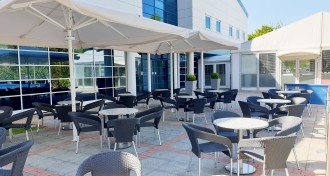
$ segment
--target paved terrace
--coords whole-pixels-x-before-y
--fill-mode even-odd
[[[34,135],[35,143],[30,152],[24,169],[25,175],[34,175],[51,176],[60,175],[67,176],[74,175],[79,165],[83,160],[92,155],[100,152],[99,138],[97,133],[81,133],[81,139],[79,153],[75,155],[75,142],[72,142],[72,131],[62,131],[59,137],[56,130],[53,126],[53,121],[51,118],[45,121],[46,128],[40,130],[40,132]],[[142,166],[143,175],[157,176],[168,175],[198,175],[198,162],[197,157],[193,157],[192,166],[190,172],[185,171],[189,161],[191,145],[181,124],[184,122],[176,122],[175,113],[166,112],[165,122],[161,122],[160,127],[160,131],[163,145],[159,146],[157,138],[154,138],[154,132],[152,128],[142,129],[141,138],[141,146],[137,149]],[[288,164],[290,175],[325,175],[325,169],[326,165],[325,154],[324,117],[324,107],[318,106],[312,106],[312,110],[311,117],[309,117],[307,111],[303,114],[305,138],[300,134],[296,146],[299,162],[302,169],[298,171],[292,152],[289,157]],[[217,168],[214,167],[214,155],[209,155],[205,154],[202,160],[202,175],[230,175],[223,167],[230,161],[227,156],[221,155],[218,159]],[[213,129],[210,117],[212,111],[207,110],[208,124],[205,124],[204,118],[196,118],[196,124],[207,126]],[[25,140],[25,134],[14,136],[12,143],[7,140],[5,147]],[[247,96],[256,95],[261,95],[260,92],[239,92],[238,99],[243,101]],[[250,161],[249,163],[255,166],[258,170],[252,175],[261,175],[262,169],[262,164]],[[237,102],[235,101],[233,111],[241,113],[240,109]],[[275,175],[284,175],[284,170],[275,171]],[[133,147],[121,151],[134,153]],[[102,151],[107,151],[107,144],[105,139]],[[151,106],[159,105],[159,102],[151,101]],[[141,104],[138,108],[141,110],[145,109]],[[184,117],[184,112],[180,111],[180,116]],[[263,135],[272,135],[265,131]]]

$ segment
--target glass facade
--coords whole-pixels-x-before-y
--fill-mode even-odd
[[[221,22],[220,21],[216,21],[216,32],[221,32]]]
[[[142,0],[143,14],[144,17],[153,19],[159,21],[163,22],[177,26],[178,25],[177,4],[177,0]]]
[[[42,102],[54,104],[70,96],[69,65],[68,53],[64,49],[56,49],[9,46],[0,48],[0,106],[12,106],[15,110],[19,109],[32,107],[32,102]],[[84,99],[93,99],[97,97],[99,93],[112,95],[114,88],[126,86],[124,58],[120,56],[115,56],[112,50],[86,50],[75,54],[74,58],[76,79],[75,86],[76,84],[77,97],[81,97]]]

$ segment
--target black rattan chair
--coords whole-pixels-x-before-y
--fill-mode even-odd
[[[116,119],[109,121],[108,122],[108,129],[107,127],[108,135],[108,147],[110,151],[110,137],[114,137],[115,138],[114,151],[116,151],[118,142],[119,143],[127,143],[131,142],[133,146],[137,157],[138,157],[138,155],[135,144],[133,139],[134,135],[136,132],[136,128],[138,124],[138,119],[134,118],[127,118],[123,119]],[[110,132],[110,128],[114,128],[114,130]]]
[[[22,176],[25,163],[28,156],[29,151],[33,144],[33,141],[26,141],[0,150],[0,167],[2,167],[12,163],[11,168],[12,169],[7,169],[1,168],[0,171],[0,175],[3,176]]]
[[[68,114],[71,118],[77,130],[77,135],[78,135],[77,139],[76,148],[76,153],[77,155],[79,146],[80,138],[80,133],[82,132],[86,132],[99,131],[100,139],[100,143],[101,149],[102,151],[102,128],[101,121],[99,117],[93,115],[87,114],[80,112],[69,112]]]
[[[72,121],[71,117],[69,117],[68,113],[72,111],[72,105],[64,105],[62,106],[56,106],[56,111],[59,122],[59,126],[58,133],[59,136],[62,127],[62,123],[68,123],[72,122]]]
[[[39,132],[40,124],[40,120],[42,120],[42,126],[43,124],[43,118],[47,116],[53,116],[54,120],[54,127],[56,127],[56,124],[55,119],[57,119],[57,113],[55,111],[56,106],[55,105],[47,104],[48,103],[33,102],[32,104],[33,106],[36,110],[38,117],[37,132]]]
[[[231,163],[231,172],[229,173],[232,173],[232,144],[230,140],[228,138],[221,136],[216,135],[213,130],[212,130],[208,128],[191,124],[183,123],[185,124],[182,124],[185,129],[187,133],[192,147],[191,152],[197,156],[199,161],[199,175],[201,175],[201,153],[215,153],[215,157],[216,156],[216,152],[222,152],[228,156],[230,157]],[[187,170],[189,171],[192,159],[192,155],[191,155],[189,164]],[[199,143],[199,139],[200,140],[206,141],[203,143]],[[215,164],[216,166],[216,162],[215,160]]]
[[[120,96],[119,101],[119,103],[124,105],[128,108],[133,108],[135,104],[136,96],[132,95],[128,95],[130,96]]]
[[[190,105],[184,108],[184,110],[186,113],[186,117],[188,116],[188,112],[193,112],[193,123],[194,125],[195,117],[195,116],[199,114],[203,114],[205,121],[207,124],[207,120],[204,112],[205,105],[206,103],[206,99],[204,98],[200,98],[202,99],[194,99],[192,100]]]
[[[136,118],[138,119],[137,132],[138,130],[138,139],[140,145],[140,134],[141,128],[146,127],[153,127],[157,130],[159,142],[160,145],[162,145],[160,136],[159,127],[159,123],[161,119],[164,109],[163,107],[154,107],[156,108],[149,109],[145,111],[137,113],[135,117]]]
[[[162,106],[165,110],[168,109],[175,109],[176,111],[176,117],[178,120],[178,115],[179,105],[176,100],[170,99],[171,98],[162,97],[158,97],[158,98],[160,101]],[[164,110],[163,117],[163,122],[165,118],[165,112]]]
[[[118,152],[112,151],[110,152],[106,152],[93,155],[88,158],[81,163],[77,171],[76,176],[83,176],[88,173],[91,173],[91,175],[96,176],[106,176],[104,175],[111,176],[129,176],[131,175],[131,171],[135,172],[135,176],[140,176],[142,175],[141,170],[141,164],[138,158],[135,156],[129,153],[125,152]]]
[[[10,140],[12,140],[12,134],[11,129],[14,128],[24,128],[26,133],[26,140],[29,140],[28,131],[29,129],[33,140],[33,135],[31,125],[32,120],[34,113],[37,110],[34,108],[30,108],[32,109],[25,110],[16,114],[15,114],[10,117],[6,118],[2,120],[2,127],[7,129],[8,130],[9,128],[9,132]],[[27,120],[24,122],[23,118]]]
[[[0,127],[0,149],[1,149],[6,140],[6,136],[7,132],[5,131],[8,131],[4,128]]]
[[[234,94],[234,92],[232,91],[225,91],[227,92],[218,93],[218,97],[217,102],[221,102],[225,105],[224,106],[228,104],[231,104]],[[227,105],[226,108],[227,110]],[[222,109],[224,109],[223,107]]]
[[[96,101],[83,106],[82,105],[82,109],[78,112],[81,112],[89,114],[93,114],[98,115],[98,113],[103,107],[105,101],[103,98],[102,100],[98,100]],[[94,109],[97,108],[97,111],[93,110],[95,111],[90,111],[93,109]]]
[[[238,133],[234,132],[236,131],[231,129],[222,128],[218,126],[213,124],[214,127],[216,131],[216,135],[217,134],[221,136],[227,137],[233,143],[238,143],[238,137],[239,139]],[[213,113],[211,117],[212,118],[212,122],[214,122],[216,119],[232,117],[240,117],[240,115],[234,112],[226,111],[220,111]]]
[[[141,95],[137,96],[135,102],[135,106],[139,105],[137,104],[142,104],[146,105],[149,110],[149,101],[151,94],[151,92],[145,92]]]

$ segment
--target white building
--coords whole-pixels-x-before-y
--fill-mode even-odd
[[[330,13],[323,12],[308,17],[269,33],[242,44],[241,50],[232,52],[232,65],[234,66],[232,72],[232,87],[244,90],[260,90],[272,88],[284,88],[284,84],[288,83],[295,84],[330,84]]]

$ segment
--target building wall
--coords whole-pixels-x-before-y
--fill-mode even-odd
[[[178,2],[178,23],[180,27],[182,27],[199,30],[209,30],[216,33],[216,21],[221,21],[220,34],[222,35],[229,36],[229,27],[232,26],[233,28],[233,38],[236,39],[236,30],[239,30],[240,41],[246,41],[247,37],[248,18],[239,2],[235,0],[183,0]],[[211,29],[205,29],[205,16],[211,16]],[[242,37],[243,33],[245,33],[244,40]]]
[[[116,8],[114,9],[119,9],[121,11],[125,11],[123,12],[135,14],[142,15],[142,0],[107,0],[105,1],[110,1],[112,3],[112,7]]]

